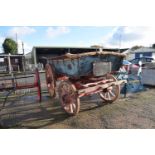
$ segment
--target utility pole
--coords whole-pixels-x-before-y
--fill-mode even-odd
[[[12,73],[12,69],[11,58],[11,54],[9,52],[7,59],[8,59],[8,63],[9,73]]]
[[[22,41],[22,47],[23,55],[25,55],[24,47],[24,43]]]
[[[24,43],[22,41],[22,45],[23,57],[23,70],[25,73],[25,54],[24,47]]]
[[[17,55],[18,53],[18,37],[16,32],[16,37],[17,49]]]
[[[119,41],[119,54],[121,51],[120,50],[121,46],[121,42],[122,36],[120,32]]]

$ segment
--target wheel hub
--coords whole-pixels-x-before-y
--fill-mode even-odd
[[[72,104],[72,99],[70,95],[66,94],[62,96],[63,102],[66,104]]]
[[[47,77],[47,84],[50,84],[52,81],[51,77]]]

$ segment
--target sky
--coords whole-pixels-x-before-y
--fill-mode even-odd
[[[68,46],[85,47],[89,47],[93,45],[101,45],[106,48],[130,48],[136,45],[149,46],[151,46],[154,42],[155,44],[155,27],[139,27],[117,26],[100,26],[98,27],[92,26],[41,26],[0,26],[0,52],[2,53],[3,49],[2,44],[5,38],[7,37],[11,38],[15,40],[18,39],[19,53],[23,52],[22,51],[22,41],[24,44],[25,53],[27,53],[31,51],[33,46]]]

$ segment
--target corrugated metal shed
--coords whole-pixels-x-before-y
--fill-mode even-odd
[[[136,50],[132,51],[132,53],[144,53],[148,52],[155,53],[155,49],[153,48],[147,47],[143,47],[141,48],[140,48]]]

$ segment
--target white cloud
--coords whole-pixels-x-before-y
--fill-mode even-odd
[[[3,49],[2,45],[4,41],[5,38],[4,37],[0,37],[0,53],[3,53]]]
[[[52,38],[65,34],[69,33],[70,31],[71,30],[67,27],[62,26],[60,27],[55,27],[57,28],[52,27],[48,27],[46,31],[46,33],[47,37]]]
[[[15,37],[17,33],[18,36],[22,36],[29,35],[36,32],[36,30],[34,28],[25,26],[23,27],[15,27],[11,28],[8,32],[8,36],[9,36],[13,37],[11,36]]]
[[[24,46],[25,54],[26,54],[30,52],[31,52],[33,46],[29,45],[28,43],[24,42]]]
[[[0,37],[0,44],[2,44],[3,43],[5,38],[4,37]]]
[[[154,43],[155,43],[155,27],[115,27],[112,31],[112,32],[107,35],[108,36],[103,37],[103,43],[105,46],[119,48],[119,47],[123,48],[130,47],[137,45],[149,46]]]

